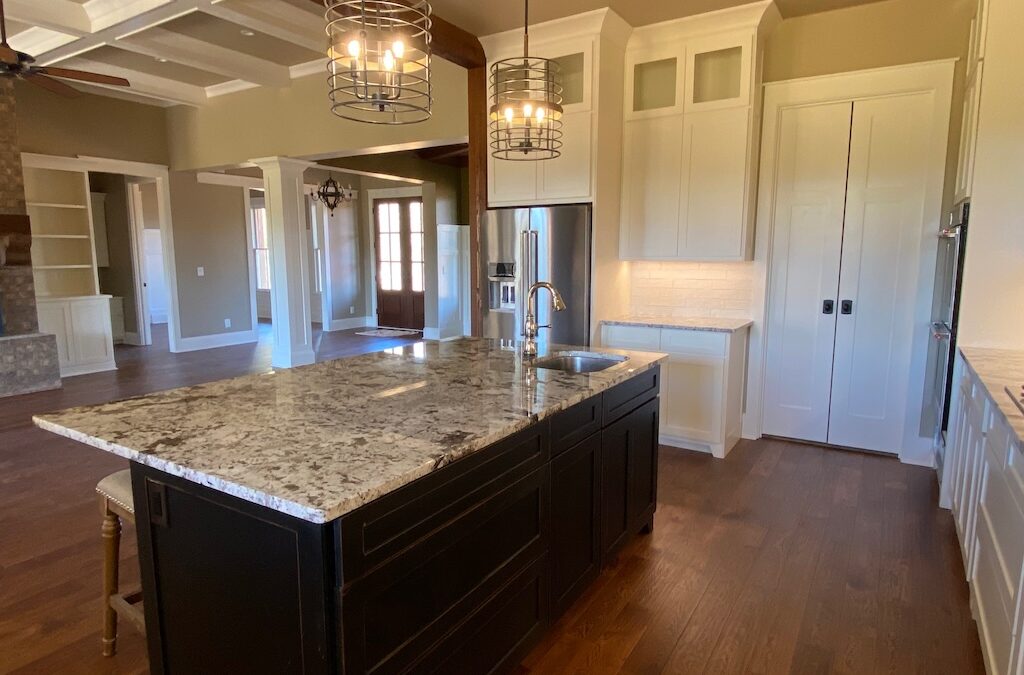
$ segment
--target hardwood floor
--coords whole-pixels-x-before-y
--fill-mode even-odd
[[[524,661],[521,671],[532,673],[958,673],[984,673],[951,517],[937,508],[934,472],[885,458],[779,441],[742,442],[726,460],[663,447],[655,533],[635,539]],[[0,399],[0,673],[146,673],[144,638],[123,624],[116,657],[100,656],[100,516],[93,488],[99,478],[126,465],[118,458],[35,429],[29,420],[34,413],[260,371],[269,367],[269,344],[264,334],[259,344],[174,355],[161,348],[118,347],[119,371],[67,379],[62,391]],[[411,340],[356,337],[350,331],[319,335],[318,355],[329,358],[380,349]],[[122,566],[127,584],[137,580],[134,533],[126,527]]]

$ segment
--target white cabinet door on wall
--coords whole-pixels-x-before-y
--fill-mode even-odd
[[[560,157],[537,163],[537,198],[542,201],[555,200],[588,200],[591,196],[591,184],[592,168],[591,163],[592,121],[593,113],[589,111],[564,114],[562,153]]]
[[[97,295],[65,298],[37,298],[40,332],[54,334],[57,342],[60,368],[62,377],[115,369],[109,295]]]
[[[684,109],[688,112],[704,111],[732,107],[745,107],[751,103],[754,34],[748,30],[714,35],[688,41],[687,47]]]
[[[749,108],[743,107],[685,114],[683,120],[683,152],[681,166],[681,199],[679,209],[679,240],[677,254],[679,258],[708,260],[737,258],[746,247],[744,222],[746,216]]]
[[[623,193],[622,198],[623,226],[621,232],[622,257],[644,259],[671,259],[677,257],[678,249],[679,198],[681,189],[679,177],[683,143],[683,129],[680,118],[671,115],[630,120],[626,125],[624,137]]]

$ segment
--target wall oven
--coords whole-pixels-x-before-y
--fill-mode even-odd
[[[936,308],[931,333],[937,344],[937,356],[935,363],[933,404],[936,423],[936,440],[944,447],[949,419],[957,334],[960,308],[960,297],[970,206],[966,200],[957,204],[950,215],[948,225],[940,230],[937,263]]]

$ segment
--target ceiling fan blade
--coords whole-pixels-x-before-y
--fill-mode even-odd
[[[17,65],[19,62],[19,58],[17,52],[6,44],[0,44],[0,63],[8,65]]]
[[[38,73],[32,73],[26,76],[27,81],[58,94],[71,98],[80,96],[80,92],[66,84],[59,81]]]
[[[129,80],[122,78],[84,71],[48,66],[37,68],[36,72],[55,77],[70,79],[93,83],[120,86],[130,86]]]

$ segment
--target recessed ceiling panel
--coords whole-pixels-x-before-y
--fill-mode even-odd
[[[312,61],[318,58],[325,58],[325,54],[312,51],[263,33],[255,32],[233,23],[199,12],[194,12],[160,25],[161,28],[182,34],[232,50],[279,64],[289,66]]]
[[[204,87],[224,82],[232,78],[171,62],[162,62],[152,57],[127,51],[109,46],[103,46],[88,52],[84,56],[89,59],[128,69],[185,83]]]

